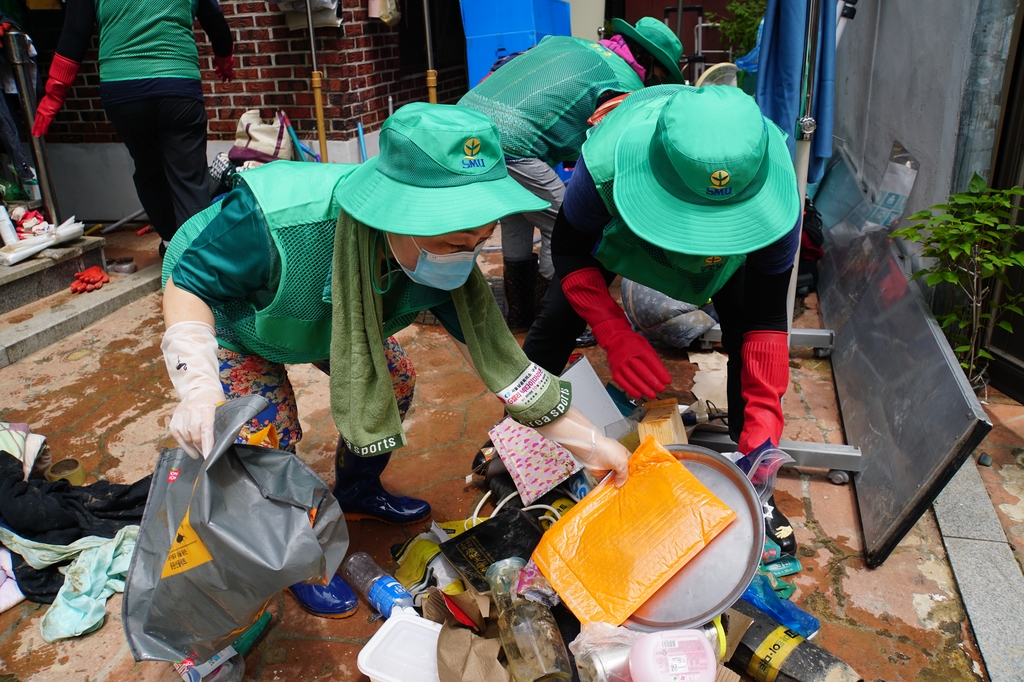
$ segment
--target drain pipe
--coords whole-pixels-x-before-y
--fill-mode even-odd
[[[29,82],[27,67],[32,61],[29,51],[26,34],[18,31],[10,31],[5,34],[4,46],[7,58],[14,66],[13,70],[17,81],[19,96],[30,128],[32,127],[36,112],[35,91],[34,86]],[[37,178],[44,206],[50,220],[55,225],[60,223],[55,193],[49,171],[48,157],[43,139],[30,134],[29,138],[32,148]]]

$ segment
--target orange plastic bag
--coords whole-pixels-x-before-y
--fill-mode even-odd
[[[610,481],[603,482],[568,512],[544,534],[532,558],[565,603],[582,622],[605,622],[618,626],[733,521],[736,515],[652,437],[647,437],[630,459],[628,482],[621,488],[615,488]]]

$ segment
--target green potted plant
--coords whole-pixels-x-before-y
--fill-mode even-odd
[[[723,46],[732,49],[735,55],[745,55],[755,46],[760,23],[766,11],[766,0],[734,0],[725,7],[729,15],[719,15],[709,12],[707,21],[718,23]]]
[[[1017,224],[1015,197],[1024,196],[1024,190],[1019,187],[1003,190],[989,188],[983,178],[974,173],[967,192],[950,195],[948,203],[937,205],[910,216],[908,220],[917,222],[890,234],[922,245],[920,256],[934,260],[933,265],[913,273],[912,279],[924,277],[929,287],[947,283],[954,290],[954,305],[949,312],[938,315],[937,319],[972,387],[979,390],[987,384],[986,372],[992,355],[982,347],[986,331],[992,324],[1013,333],[1012,325],[1004,317],[1010,312],[1021,315],[1022,294],[993,296],[996,283],[1008,284],[1007,270],[1024,265],[1024,254],[1018,237],[1024,229]]]

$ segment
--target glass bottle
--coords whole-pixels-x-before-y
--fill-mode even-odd
[[[554,617],[549,608],[541,604],[513,595],[513,587],[520,569],[526,565],[526,561],[518,556],[493,563],[485,574],[492,589],[492,597],[499,613],[498,622],[500,637],[514,682],[545,682],[557,680],[572,680],[572,674],[566,649]]]

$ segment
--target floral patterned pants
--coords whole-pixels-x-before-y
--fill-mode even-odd
[[[271,404],[240,431],[238,443],[246,443],[249,436],[273,424],[278,435],[280,449],[293,452],[302,435],[294,393],[284,364],[270,361],[260,356],[219,347],[217,353],[220,364],[220,379],[225,393],[228,399],[251,395],[261,395]],[[415,371],[411,360],[393,336],[384,341],[384,349],[401,417],[404,418],[412,402],[415,384]],[[329,361],[313,363],[319,369],[329,375],[330,371]]]

